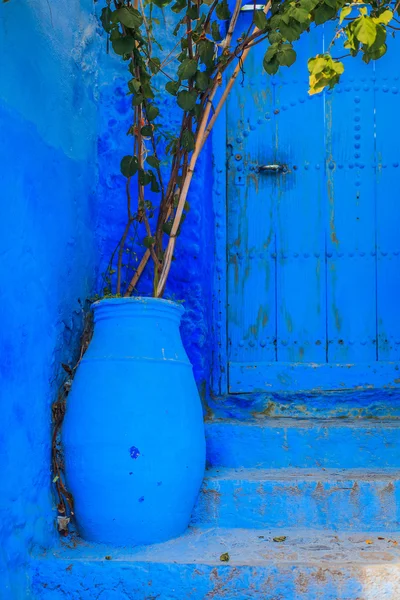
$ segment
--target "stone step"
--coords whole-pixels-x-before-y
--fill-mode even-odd
[[[374,418],[387,419],[400,418],[400,389],[374,388],[372,389],[345,389],[337,391],[289,392],[255,392],[247,394],[230,394],[225,397],[209,398],[208,403],[208,413],[216,418],[234,418],[243,421],[253,419],[288,417],[301,419],[310,418]]]
[[[319,468],[400,468],[400,420],[342,419],[311,419],[273,418],[269,419],[244,421],[232,420],[212,420],[206,423],[207,455],[209,465],[236,468]]]
[[[143,548],[129,549],[114,549],[77,542],[69,547],[33,558],[31,565],[32,597],[44,600],[84,599],[89,600],[198,600],[223,598],[227,600],[398,600],[400,596],[400,558],[396,534],[337,533],[333,532],[255,530],[214,528],[210,529],[192,529],[182,536],[172,541]],[[229,554],[229,562],[221,561],[221,554]],[[272,540],[283,535],[287,538],[281,542]]]
[[[279,528],[307,528],[341,530],[389,531],[400,530],[400,470],[386,469],[375,470],[293,469],[237,469],[215,468],[208,471],[193,516],[193,524],[199,526],[254,528],[274,527]]]

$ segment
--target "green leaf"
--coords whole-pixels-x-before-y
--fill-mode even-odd
[[[345,6],[341,11],[340,13],[339,24],[342,24],[343,20],[352,12],[352,7],[348,6]]]
[[[144,100],[144,96],[141,94],[137,94],[137,95],[133,97],[132,102],[132,106],[138,106],[143,103]]]
[[[189,111],[193,109],[196,103],[197,93],[193,91],[188,91],[184,90],[177,93],[177,102],[179,107],[185,111]]]
[[[126,177],[131,177],[135,175],[138,169],[138,161],[136,156],[126,156],[121,160],[120,169],[122,174]]]
[[[172,95],[174,95],[176,96],[180,87],[181,83],[180,81],[168,81],[166,85],[165,86],[166,91]]]
[[[219,2],[216,7],[215,11],[218,18],[218,19],[223,20],[227,20],[230,18],[231,14],[229,10],[228,4],[227,0],[222,0],[222,2]]]
[[[280,19],[280,23],[282,23],[282,22],[288,25],[290,21],[290,16],[289,11],[288,11],[279,15]]]
[[[162,8],[170,4],[172,0],[151,0],[153,4],[155,4],[157,7]]]
[[[165,223],[164,222],[163,228],[163,232],[167,234],[168,235],[170,235],[173,223],[171,222],[173,221],[169,221]]]
[[[295,62],[296,58],[296,53],[292,47],[290,43],[282,45],[280,50],[277,54],[277,60],[280,66],[291,66]]]
[[[142,92],[145,98],[149,99],[153,99],[154,97],[154,93],[150,84],[146,82],[142,83]]]
[[[199,51],[200,60],[204,63],[206,67],[211,67],[214,65],[214,61],[215,47],[212,41],[206,40],[201,40],[197,45],[198,53]]]
[[[140,89],[141,85],[141,83],[139,80],[132,78],[128,83],[128,87],[130,91],[134,94],[138,93]]]
[[[279,48],[280,47],[276,44],[271,44],[269,48],[267,50],[264,57],[264,61],[266,61],[268,63],[272,61],[275,57],[278,52]]]
[[[263,30],[267,27],[267,21],[266,16],[263,11],[264,10],[255,10],[253,19],[254,23],[258,28],[258,29]]]
[[[129,28],[136,29],[140,28],[143,22],[143,18],[138,10],[133,7],[124,6],[115,11],[115,15],[118,20],[125,26]]]
[[[319,4],[319,0],[301,0],[301,7],[303,8],[309,13]]]
[[[336,9],[331,7],[326,4],[319,5],[314,11],[314,20],[316,25],[320,25],[333,18],[336,14]]]
[[[157,157],[153,155],[149,155],[151,156],[147,156],[146,160],[149,165],[154,168],[158,168],[160,164],[160,163],[159,159],[155,158]]]
[[[149,248],[153,246],[155,242],[155,238],[151,236],[147,236],[143,239],[142,243],[144,247]]]
[[[110,33],[110,40],[113,41],[117,39],[119,39],[123,37],[117,25],[116,27],[114,27]]]
[[[263,65],[264,69],[269,75],[273,75],[276,74],[279,68],[279,64],[276,58],[275,58],[270,61],[266,61],[264,55]]]
[[[298,39],[305,28],[297,21],[291,18],[288,25],[281,21],[280,28],[280,32],[287,41],[292,42]]]
[[[186,12],[187,17],[192,20],[196,20],[199,19],[199,11],[197,5],[193,5],[189,7],[188,8]]]
[[[345,40],[344,45],[345,49],[350,49],[351,54],[354,56],[357,54],[360,46],[360,42],[356,37],[354,33],[355,27],[355,21],[351,21],[343,30],[347,39]]]
[[[100,20],[105,31],[109,33],[113,27],[112,18],[112,10],[107,6],[102,9],[101,13]]]
[[[197,70],[197,60],[193,59],[186,58],[181,64],[178,69],[178,75],[181,80],[186,80],[194,76]]]
[[[383,56],[387,52],[386,37],[387,36],[386,29],[381,25],[377,25],[377,35],[375,41],[372,46],[368,47],[363,46],[364,55],[363,56],[363,61],[368,63],[372,60],[377,60]]]
[[[369,16],[360,17],[354,21],[354,34],[359,41],[367,46],[371,46],[375,41],[377,34],[377,26]]]
[[[281,41],[282,41],[282,37],[281,33],[276,31],[273,31],[268,34],[268,39],[271,44],[278,43]]]
[[[208,75],[204,72],[198,71],[196,75],[196,79],[195,80],[196,86],[199,90],[203,91],[207,89],[210,83],[210,79]]]
[[[301,24],[308,24],[309,20],[309,11],[308,11],[303,8],[299,8],[295,7],[291,12],[291,15],[295,20]]]
[[[161,63],[160,59],[157,57],[152,57],[149,62],[149,67],[151,71],[153,74],[157,74],[158,73],[160,69]]]
[[[155,174],[152,171],[151,173],[151,183],[150,188],[152,192],[156,193],[160,192],[160,187],[156,178]]]
[[[148,137],[152,135],[153,131],[153,127],[150,125],[146,125],[141,128],[141,135],[145,137]]]
[[[190,130],[186,129],[185,129],[182,134],[182,147],[189,152],[193,150],[195,146],[194,141],[194,135]]]
[[[119,37],[118,39],[112,40],[113,49],[116,54],[121,55],[130,54],[133,50],[135,46],[135,41],[133,37],[129,36]]]
[[[363,61],[368,64],[371,60],[377,60],[383,56],[384,56],[387,50],[387,46],[388,45],[384,44],[383,45],[379,47],[376,49],[369,49],[365,51],[363,57]]]
[[[219,25],[217,21],[213,21],[211,25],[211,31],[213,39],[217,42],[221,40],[222,38],[220,31]]]
[[[174,5],[171,6],[171,10],[177,14],[183,10],[186,6],[186,0],[177,0]]]
[[[152,180],[152,176],[151,171],[146,171],[142,169],[140,169],[139,172],[139,181],[140,185],[144,186],[148,185],[151,181]]]
[[[148,121],[153,121],[159,114],[159,108],[153,105],[148,105],[146,109],[146,114]]]

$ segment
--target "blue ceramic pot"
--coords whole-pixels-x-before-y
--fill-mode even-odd
[[[202,409],[191,366],[181,341],[179,329],[183,306],[169,301],[151,298],[103,299],[93,305],[95,327],[92,342],[78,368],[68,400],[62,435],[64,448],[67,482],[75,502],[75,514],[80,533],[83,539],[117,545],[133,545],[159,542],[180,535],[187,526],[203,478],[205,463],[205,445]]]

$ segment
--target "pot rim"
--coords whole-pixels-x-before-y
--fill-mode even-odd
[[[93,311],[101,307],[109,305],[109,306],[122,305],[140,305],[144,307],[155,308],[169,308],[183,313],[185,310],[184,306],[180,303],[170,300],[162,298],[158,298],[147,296],[132,296],[128,297],[119,297],[103,298],[93,303],[90,307]]]

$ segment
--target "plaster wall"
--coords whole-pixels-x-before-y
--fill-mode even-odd
[[[0,126],[1,193],[0,252],[2,271],[0,295],[3,324],[0,336],[2,424],[0,430],[1,481],[0,500],[0,600],[28,599],[30,592],[27,563],[31,548],[58,545],[58,535],[55,530],[55,507],[51,492],[50,454],[51,434],[51,406],[61,380],[60,363],[74,363],[86,299],[103,288],[101,275],[124,227],[125,209],[124,180],[119,171],[120,158],[130,151],[131,139],[126,136],[131,116],[130,98],[126,96],[127,69],[120,59],[106,53],[106,39],[98,24],[92,0],[74,0],[66,5],[60,0],[11,1],[0,6]],[[211,160],[207,153],[200,162],[190,196],[191,209],[178,245],[166,296],[183,301],[186,311],[182,331],[198,384],[206,393],[212,352],[210,337],[212,241]],[[178,126],[179,116],[174,110],[171,96],[163,99],[162,113],[173,129]],[[149,293],[150,273],[142,281],[139,292]]]
[[[0,260],[1,268],[0,301],[2,323],[0,335],[1,420],[0,433],[0,600],[24,600],[29,597],[27,574],[28,554],[33,545],[57,544],[54,501],[51,494],[50,453],[51,425],[51,405],[55,398],[60,378],[60,363],[73,361],[82,319],[82,307],[92,289],[96,264],[95,222],[96,152],[97,102],[95,97],[97,62],[96,24],[91,0],[72,0],[67,4],[60,0],[13,0],[0,6],[0,155],[1,183]]]

